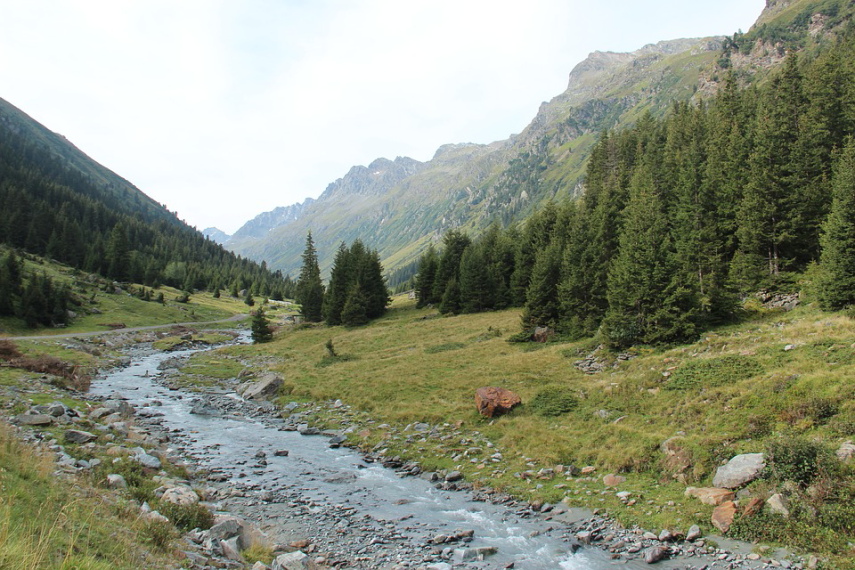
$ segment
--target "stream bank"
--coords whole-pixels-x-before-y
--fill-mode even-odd
[[[657,566],[671,568],[757,568],[782,564],[755,555],[719,550],[699,537],[676,533],[653,535],[640,529],[627,530],[606,519],[559,505],[528,504],[504,495],[475,489],[452,473],[421,473],[416,464],[408,464],[380,453],[361,455],[339,447],[345,433],[359,427],[347,424],[348,407],[340,402],[310,405],[290,404],[286,420],[269,402],[246,402],[228,388],[212,390],[203,395],[185,393],[174,386],[175,361],[151,354],[103,382],[111,390],[127,390],[124,396],[142,410],[158,402],[156,414],[144,414],[149,428],[169,431],[172,451],[188,459],[217,507],[252,520],[276,543],[297,545],[311,552],[318,562],[335,567],[368,568],[463,568],[604,568],[619,564],[626,567],[647,567],[647,561],[661,560]],[[322,409],[342,414],[342,430],[324,433],[307,424]],[[169,355],[180,360],[190,353]],[[428,426],[432,431],[446,426]],[[414,431],[427,429],[417,424]]]

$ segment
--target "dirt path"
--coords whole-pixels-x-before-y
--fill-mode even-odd
[[[231,322],[239,322],[248,319],[250,314],[238,314],[225,319],[212,321],[198,322],[169,323],[165,324],[122,328],[103,331],[97,331],[43,335],[17,336],[8,336],[0,335],[0,340],[32,340],[55,339],[69,338],[92,337],[113,334],[121,334],[169,328],[177,326],[196,327]]]

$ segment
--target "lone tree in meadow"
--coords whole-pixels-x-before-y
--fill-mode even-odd
[[[324,291],[319,268],[317,254],[310,230],[307,235],[306,247],[302,255],[303,263],[296,288],[296,300],[301,306],[301,313],[306,322],[320,322],[322,318]]]
[[[254,344],[270,342],[273,337],[273,332],[270,326],[270,322],[264,311],[264,307],[260,307],[255,313],[254,311],[251,326],[251,336]]]

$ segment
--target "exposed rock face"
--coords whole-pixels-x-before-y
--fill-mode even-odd
[[[765,466],[765,458],[763,453],[750,453],[735,456],[725,465],[718,468],[713,481],[713,486],[729,489],[735,489],[757,478]]]
[[[520,397],[515,393],[507,389],[496,387],[481,387],[476,390],[475,400],[477,409],[481,415],[489,418],[509,412],[515,407],[521,403]]]

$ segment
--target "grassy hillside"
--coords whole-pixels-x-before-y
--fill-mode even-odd
[[[387,316],[364,329],[301,327],[280,332],[270,345],[226,349],[215,355],[200,355],[194,366],[203,367],[206,359],[225,360],[258,356],[286,378],[281,402],[341,400],[356,411],[345,419],[363,426],[350,435],[350,444],[419,460],[426,469],[460,469],[477,484],[507,490],[526,497],[605,509],[628,525],[638,523],[647,528],[683,528],[696,523],[709,533],[711,508],[683,495],[686,486],[709,486],[716,467],[736,454],[802,446],[821,452],[810,457],[819,471],[794,492],[792,501],[812,515],[756,523],[747,520],[732,533],[745,538],[782,541],[787,546],[833,554],[834,565],[852,555],[855,478],[851,465],[821,462],[855,433],[855,320],[848,315],[824,313],[805,306],[788,313],[754,307],[745,323],[716,329],[694,344],[662,350],[641,347],[620,355],[597,350],[596,341],[509,344],[508,338],[519,329],[518,311],[441,318],[432,310],[416,310],[412,302],[398,298]],[[478,416],[473,402],[476,388],[493,384],[519,393],[524,405],[509,415],[491,420]],[[415,422],[463,427],[459,436],[448,441],[420,438],[404,432],[404,427]],[[623,473],[629,480],[620,487],[639,499],[628,505],[604,488],[600,478],[607,473]],[[558,466],[597,467],[593,477],[535,476],[543,468],[559,470]],[[772,475],[749,486],[751,496],[764,498],[784,483]],[[603,371],[588,375],[574,364],[592,355]],[[480,440],[488,440],[496,447],[463,455]],[[332,427],[340,425],[341,413],[332,412],[322,420]],[[324,345],[331,339],[338,357],[330,357]],[[491,462],[489,454],[501,452],[501,462]],[[669,454],[661,445],[670,439]]]
[[[54,328],[46,327],[34,329],[26,328],[21,320],[13,317],[0,318],[0,336],[34,336],[102,331],[107,331],[119,328],[161,325],[172,323],[215,321],[248,312],[249,307],[241,300],[230,297],[226,292],[219,298],[214,298],[212,293],[204,291],[192,293],[188,302],[178,302],[183,292],[170,287],[148,288],[138,284],[117,285],[110,281],[55,262],[50,262],[36,256],[24,256],[24,268],[25,272],[46,275],[56,283],[70,288],[75,303],[70,308],[75,314],[68,326]],[[148,291],[153,301],[143,301],[138,295],[143,290]],[[164,302],[155,301],[162,293]],[[0,247],[0,256],[4,253],[4,249]]]

